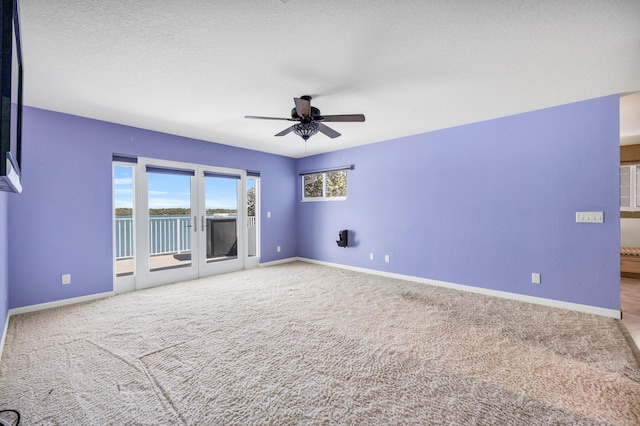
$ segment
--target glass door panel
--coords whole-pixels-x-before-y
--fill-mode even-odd
[[[134,256],[135,252],[134,247],[133,190],[133,166],[115,164],[113,171],[114,215],[114,239],[115,273],[117,277],[122,277],[134,274]]]
[[[206,232],[206,263],[228,261],[238,258],[238,188],[239,178],[216,176],[205,173],[205,188]]]
[[[245,183],[244,172],[240,170],[211,168],[202,166],[198,169],[199,182],[201,231],[199,235],[199,277],[243,269],[246,252],[245,228],[246,212],[244,208],[245,202],[243,190]]]
[[[190,267],[192,263],[191,246],[191,222],[192,218],[191,197],[192,174],[154,170],[148,172],[148,263],[150,272],[178,268]]]
[[[138,158],[136,173],[137,190],[136,205],[136,223],[137,247],[136,272],[137,276],[136,288],[144,288],[196,278],[198,274],[197,220],[193,217],[198,215],[197,200],[198,189],[195,174],[196,166],[190,164],[142,158]]]

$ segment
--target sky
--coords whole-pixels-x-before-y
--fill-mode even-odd
[[[158,173],[147,173],[149,198],[149,208],[189,208],[190,190],[190,176],[162,174]],[[215,177],[205,177],[205,191],[206,209],[220,208],[225,209],[237,209],[236,192],[236,185],[240,182],[234,179]],[[115,208],[133,208],[133,167],[116,165],[114,169]],[[247,179],[247,189],[252,188],[256,182],[252,179]]]

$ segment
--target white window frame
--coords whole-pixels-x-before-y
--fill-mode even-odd
[[[627,207],[620,206],[620,211],[640,211],[640,195],[638,190],[640,185],[640,179],[638,175],[640,174],[640,164],[634,164],[632,165],[620,165],[620,177],[623,168],[629,168],[630,176],[630,195],[629,206]],[[621,189],[622,187],[622,182],[620,178],[619,183],[619,196],[621,199],[622,193]]]
[[[113,261],[113,286],[114,292],[118,293],[131,291],[135,289],[135,283],[137,278],[136,263],[136,249],[137,245],[135,224],[137,219],[136,204],[137,191],[136,190],[136,173],[137,163],[118,161],[116,160],[112,162],[112,225],[113,229],[112,233],[113,249],[112,257]],[[116,228],[115,223],[116,217],[115,213],[116,209],[115,204],[115,171],[116,167],[130,167],[132,170],[132,181],[131,185],[132,195],[132,218],[133,222],[132,235],[133,253],[132,251],[133,265],[133,273],[131,274],[118,276],[116,273]]]
[[[327,183],[326,175],[329,173],[340,172],[344,172],[348,188],[348,174],[347,170],[329,170],[331,171],[319,172],[315,172],[307,173],[300,175],[301,181],[301,201],[304,202],[331,201],[343,201],[347,199],[347,196],[342,196],[326,197],[326,181]],[[323,180],[322,195],[321,197],[305,197],[305,177],[310,175],[322,175]]]

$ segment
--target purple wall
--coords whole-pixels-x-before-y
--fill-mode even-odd
[[[619,140],[619,96],[591,100],[300,159],[297,164],[298,172],[354,163],[356,169],[348,173],[348,201],[298,203],[298,238],[299,256],[324,261],[611,309],[619,310],[619,223],[618,190]],[[575,211],[604,211],[605,224],[587,224],[575,222]],[[349,229],[354,246],[346,249],[337,247],[335,240],[340,229]],[[541,286],[530,283],[532,272],[541,273]],[[384,263],[384,254],[390,254],[390,263]],[[369,261],[369,252],[375,253],[375,261]],[[301,185],[298,179],[298,200]]]
[[[111,155],[117,153],[262,171],[262,263],[295,256],[600,307],[619,310],[619,222],[618,218],[619,96],[602,98],[335,152],[297,160],[31,108],[25,109],[23,195],[0,197],[0,232],[11,223],[8,254],[7,237],[0,237],[0,270],[6,276],[7,255],[9,267],[9,307],[14,308],[112,290]],[[355,163],[355,170],[349,172],[348,201],[300,203],[300,171]],[[605,224],[575,224],[575,211],[605,211]],[[334,244],[339,229],[350,229],[351,248],[341,249]],[[73,285],[61,286],[60,274],[72,273]],[[531,285],[531,272],[542,273],[542,285]],[[384,263],[384,254],[391,255],[391,263]],[[375,261],[369,261],[369,252],[375,252]],[[284,251],[276,253],[275,246],[281,245]]]
[[[10,287],[9,306],[13,308],[110,291],[112,286],[112,154],[117,153],[243,169],[261,171],[262,212],[271,211],[271,219],[263,217],[261,234],[262,262],[297,256],[296,237],[289,229],[296,220],[295,213],[295,160],[289,158],[144,130],[27,107],[24,118],[23,193],[11,200],[8,210],[11,229],[21,230],[10,236],[9,271]],[[60,277],[64,273],[72,274],[72,285],[61,286]],[[282,253],[276,253],[276,245],[282,245]]]
[[[8,310],[8,292],[9,290],[8,259],[8,198],[9,194],[5,192],[0,192],[0,330],[3,330],[6,321]]]

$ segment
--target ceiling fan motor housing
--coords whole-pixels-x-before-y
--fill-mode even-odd
[[[298,115],[297,111],[295,107],[291,110],[291,117],[296,120],[306,121],[310,121],[316,118],[321,116],[320,110],[318,108],[311,106],[310,109],[310,115],[309,117],[303,116]]]

